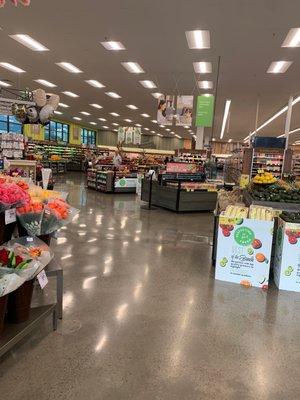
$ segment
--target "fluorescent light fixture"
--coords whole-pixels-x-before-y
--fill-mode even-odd
[[[125,122],[131,123],[133,121],[130,119],[124,119]]]
[[[78,95],[70,91],[66,91],[62,92],[62,93],[70,97],[75,98],[80,97]]]
[[[163,137],[163,135],[159,133],[157,133],[157,136]]]
[[[106,95],[113,98],[117,99],[121,98],[121,96],[114,92],[105,92]]]
[[[106,49],[112,51],[116,51],[125,50],[125,49],[124,45],[120,42],[116,41],[103,41],[105,42],[101,42],[102,46]]]
[[[26,71],[9,63],[5,62],[0,62],[0,66],[1,66],[6,69],[16,73],[25,73]]]
[[[79,117],[73,117],[74,121],[75,120],[81,121],[83,119]]]
[[[150,115],[146,113],[143,113],[140,115],[146,118],[149,118],[150,116]]]
[[[288,106],[287,105],[284,107],[267,120],[255,130],[251,132],[250,133],[244,140],[245,141],[246,141],[254,134],[258,132],[262,129],[268,125],[277,118],[288,110]],[[293,106],[299,102],[300,100],[300,96],[299,96],[295,98],[292,103]]]
[[[34,51],[38,51],[40,52],[45,51],[49,51],[49,49],[47,48],[39,42],[34,39],[28,35],[26,34],[16,34],[14,35],[9,35],[10,37],[28,48]]]
[[[109,129],[108,126],[102,126],[102,128],[107,129]]]
[[[8,87],[13,86],[7,82],[3,81],[0,80],[0,87]]]
[[[167,129],[165,130],[169,132],[171,130],[169,128],[165,128]]]
[[[198,85],[200,89],[212,89],[213,87],[213,82],[211,81],[198,81]]]
[[[112,125],[116,126],[120,126],[119,125],[118,123],[112,123]]]
[[[229,139],[228,141],[229,143],[232,142],[232,139]]]
[[[82,73],[82,71],[78,68],[72,64],[68,62],[60,62],[55,64],[57,65],[63,69],[71,73],[77,73],[75,74]]]
[[[69,108],[70,106],[64,103],[59,103],[59,106],[65,108]]]
[[[145,127],[144,130],[149,131],[149,128]]]
[[[288,33],[282,45],[282,47],[300,47],[300,28],[292,28]]]
[[[174,135],[175,134],[174,131],[172,131],[169,133]]]
[[[118,130],[117,129],[113,129],[114,132],[118,132]]]
[[[90,113],[85,111],[81,111],[80,113],[84,115],[88,116],[92,115]]]
[[[194,30],[192,31],[187,31],[185,32],[188,45],[189,49],[209,49],[210,47],[210,32],[207,30]]]
[[[56,110],[55,109],[54,114],[60,115],[64,114],[61,112]]]
[[[297,128],[293,130],[288,133],[290,134],[300,131],[300,128]],[[277,138],[280,138],[285,136],[285,134],[284,134],[277,136]]]
[[[137,123],[136,125],[135,123],[135,126],[140,127],[142,127],[142,125]]]
[[[175,137],[179,138],[180,140],[182,137],[176,134]]]
[[[100,105],[95,103],[89,105],[97,109],[101,109],[104,108]]]
[[[202,61],[204,62],[194,62],[193,64],[195,73],[201,73],[203,74],[208,73],[212,73],[212,63],[210,62],[206,62]]]
[[[149,89],[153,89],[157,87],[154,83],[153,81],[149,80],[141,80],[143,81],[139,81],[142,86]]]
[[[113,116],[117,117],[121,116],[119,114],[115,112],[113,112],[109,113]]]
[[[34,81],[44,86],[53,88],[58,86],[46,80],[42,79],[37,79]]]
[[[191,127],[187,125],[184,126],[185,129],[189,129]]]
[[[106,122],[106,119],[104,118],[99,118],[97,119],[103,122]]]
[[[137,110],[139,108],[134,105],[127,105],[128,108],[133,110]]]
[[[222,126],[221,130],[220,139],[222,139],[224,134],[228,117],[229,113],[230,106],[231,104],[231,100],[226,100],[224,112]]]
[[[157,120],[151,120],[151,122],[157,124]]]
[[[212,141],[215,141],[217,139],[213,138],[212,137]]]
[[[271,63],[267,71],[267,73],[275,73],[273,74],[281,73],[285,73],[292,63],[291,61],[276,61]]]
[[[158,92],[154,92],[156,93],[151,93],[151,94],[154,98],[158,99],[163,96],[163,94]]]
[[[97,125],[97,123],[92,121],[93,122],[88,122],[92,125]]]
[[[165,125],[159,125],[160,128],[165,128]]]
[[[106,86],[104,85],[98,81],[96,80],[86,80],[85,82],[92,86],[96,88],[103,88]]]
[[[135,62],[123,62],[121,63],[126,70],[131,73],[139,74],[141,73],[145,73],[145,72],[139,64]]]
[[[209,97],[210,97],[213,95],[209,93],[204,93],[206,94],[202,94],[202,96]]]
[[[153,134],[157,133],[153,130],[150,132]]]

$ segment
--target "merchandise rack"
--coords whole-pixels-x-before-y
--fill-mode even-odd
[[[300,155],[298,154],[293,157],[293,174],[296,178],[296,180],[300,180]]]
[[[282,176],[283,163],[284,157],[284,150],[282,149],[255,148],[253,152],[251,175],[253,177],[256,175],[259,169],[262,169],[266,171],[271,172],[274,176],[278,178]]]

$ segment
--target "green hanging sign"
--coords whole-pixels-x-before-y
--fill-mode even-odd
[[[205,96],[203,95],[197,97],[196,119],[196,126],[199,127],[212,127],[213,120],[214,106],[214,97],[213,95],[209,96]]]

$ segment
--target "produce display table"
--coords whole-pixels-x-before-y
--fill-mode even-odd
[[[295,203],[275,202],[267,201],[263,201],[257,200],[252,198],[251,194],[248,191],[244,190],[243,195],[243,199],[246,205],[246,206],[250,206],[251,204],[256,205],[258,205],[266,207],[270,207],[277,210],[288,211],[300,211],[300,204]]]

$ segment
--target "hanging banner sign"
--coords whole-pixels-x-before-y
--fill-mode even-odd
[[[175,96],[171,95],[167,95],[159,98],[158,100],[157,119],[157,123],[160,125],[172,125],[174,116],[175,98]]]
[[[119,127],[118,132],[118,143],[123,143],[125,140],[125,132],[126,128],[122,127]]]
[[[134,128],[133,137],[133,143],[136,145],[140,145],[141,143],[141,128],[136,128],[138,127]]]
[[[212,127],[213,118],[214,106],[214,96],[212,95],[210,96],[198,96],[197,100],[196,119],[196,126],[207,127]]]
[[[193,101],[194,97],[191,95],[179,95],[181,96],[177,96],[177,104],[176,121],[176,125],[179,126],[190,126],[192,125],[192,121]]]

